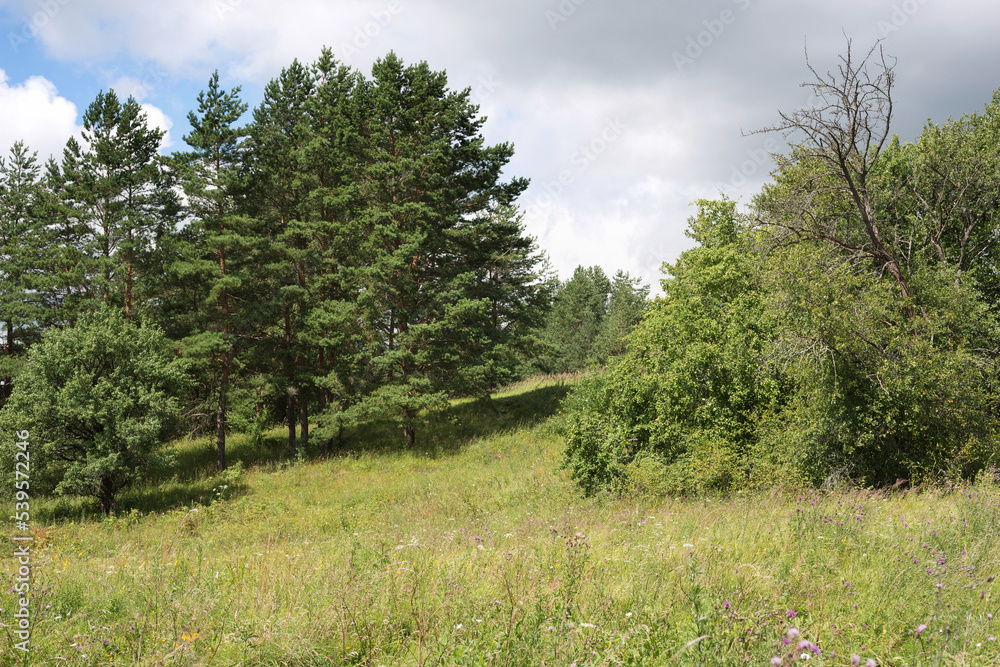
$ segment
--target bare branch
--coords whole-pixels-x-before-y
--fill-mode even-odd
[[[912,296],[909,281],[894,245],[887,240],[870,191],[870,180],[875,164],[891,135],[893,68],[879,41],[859,61],[855,59],[851,40],[847,40],[846,54],[842,55],[836,71],[822,73],[811,63],[806,50],[806,64],[814,79],[802,84],[818,103],[788,112],[779,112],[781,122],[749,134],[780,132],[788,139],[798,136],[805,140],[796,145],[793,154],[779,160],[779,167],[791,167],[797,164],[812,168],[827,179],[820,190],[834,194],[851,212],[852,224],[844,225],[845,216],[835,211],[833,219],[821,219],[810,197],[793,197],[781,215],[784,219],[773,219],[768,222],[794,232],[801,237],[826,242],[845,251],[862,254],[872,260],[877,271],[889,273],[898,286],[904,300]],[[808,181],[799,185],[799,196],[811,185]],[[867,241],[861,245],[855,236],[859,230]]]

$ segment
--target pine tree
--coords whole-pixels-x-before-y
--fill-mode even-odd
[[[245,236],[246,218],[239,215],[238,185],[243,155],[242,139],[246,131],[233,126],[248,108],[239,98],[239,87],[228,92],[220,88],[218,71],[209,80],[208,89],[198,94],[198,109],[187,116],[193,130],[183,138],[193,150],[175,156],[183,175],[183,184],[191,212],[195,217],[186,235],[188,241],[186,256],[173,267],[183,280],[198,280],[203,301],[202,328],[184,338],[184,347],[187,353],[212,358],[217,369],[217,400],[215,414],[218,471],[226,469],[226,430],[228,410],[227,401],[235,355],[234,297],[248,281],[252,266],[248,258],[254,240]]]
[[[275,358],[280,368],[276,374],[266,369],[274,386],[283,390],[285,397],[289,452],[296,451],[296,422],[300,412],[301,389],[310,376],[304,370],[309,359],[302,334],[312,303],[308,290],[306,277],[316,256],[308,218],[308,194],[312,183],[302,172],[303,150],[310,140],[311,130],[307,108],[315,87],[314,74],[296,60],[267,85],[263,101],[253,112],[253,122],[248,130],[251,168],[252,212],[257,219],[259,237],[268,244],[259,267],[268,280],[269,293],[261,296],[263,328],[260,334],[266,343],[259,350],[266,367]]]
[[[571,279],[561,285],[555,297],[542,337],[548,349],[540,362],[541,370],[550,373],[576,372],[585,369],[595,353],[595,344],[605,321],[611,288],[611,284],[600,266],[589,267],[577,266]]]
[[[360,173],[363,206],[359,213],[362,263],[357,275],[357,294],[378,387],[355,406],[354,414],[395,414],[408,444],[412,445],[421,412],[443,405],[449,393],[449,384],[473,352],[488,344],[482,325],[487,315],[488,300],[474,297],[477,269],[462,251],[461,240],[495,204],[511,204],[528,184],[523,178],[502,182],[500,172],[513,153],[512,145],[486,146],[480,132],[485,119],[477,116],[479,108],[469,102],[470,91],[449,91],[445,72],[432,72],[426,63],[406,67],[392,52],[373,66],[371,81],[362,81],[356,94],[363,162]]]
[[[468,349],[459,372],[453,380],[456,390],[488,398],[489,392],[515,379],[525,359],[538,354],[539,346],[536,333],[543,325],[549,310],[557,283],[549,271],[546,257],[538,248],[536,239],[526,235],[522,214],[513,205],[501,205],[482,215],[458,237],[465,260],[475,271],[475,279],[470,296],[484,301],[486,306],[484,318],[474,326],[483,333],[478,347]]]
[[[43,263],[43,270],[37,278],[36,294],[40,302],[44,303],[47,314],[43,324],[44,328],[72,326],[83,312],[98,303],[91,296],[92,263],[88,251],[89,228],[69,194],[70,184],[59,165],[53,158],[46,163],[42,183],[41,198],[38,203],[39,216],[46,221],[48,244]],[[64,165],[68,158],[64,150]]]
[[[649,286],[642,286],[640,278],[632,278],[625,272],[620,270],[613,276],[607,313],[597,334],[594,344],[596,362],[603,365],[612,357],[624,354],[627,349],[627,335],[641,319],[646,309],[649,290]]]
[[[310,361],[300,372],[299,410],[302,434],[308,434],[309,391],[314,392],[324,451],[338,431],[341,411],[369,389],[367,381],[370,353],[364,342],[364,333],[357,304],[357,274],[362,258],[358,248],[362,241],[356,213],[360,205],[358,112],[354,96],[358,74],[336,60],[329,49],[325,49],[312,68],[315,79],[315,90],[308,102],[310,134],[302,149],[302,177],[307,183],[302,223],[308,226],[313,258],[303,279],[312,300],[300,338],[307,344]]]
[[[137,297],[142,287],[140,283],[148,272],[154,241],[170,232],[170,217],[176,214],[177,207],[168,172],[162,170],[158,152],[164,131],[148,127],[145,113],[132,97],[122,104],[113,91],[100,93],[84,114],[83,146],[73,138],[67,143],[60,177],[66,217],[84,224],[88,231],[86,251],[92,261],[87,277],[94,295],[105,301],[123,307],[126,318],[134,318],[140,305]]]
[[[6,161],[0,156],[0,316],[3,358],[0,362],[0,404],[9,397],[12,386],[12,378],[24,350],[39,337],[41,324],[45,318],[44,305],[36,291],[42,282],[44,268],[42,264],[47,252],[48,241],[44,221],[40,214],[43,193],[39,177],[40,171],[35,153],[30,154],[22,141],[14,144]]]

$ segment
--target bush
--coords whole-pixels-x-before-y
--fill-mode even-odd
[[[47,331],[40,342],[30,350],[25,366],[15,379],[14,393],[0,412],[0,423],[5,434],[29,430],[32,491],[92,496],[98,499],[105,512],[111,512],[117,492],[144,478],[151,467],[168,463],[159,447],[172,432],[179,418],[178,394],[187,382],[178,360],[172,355],[162,331],[153,326],[135,326],[115,310],[105,309],[83,317],[73,328]],[[13,470],[14,446],[9,434],[0,447],[7,471]]]
[[[631,336],[627,354],[609,365],[605,373],[585,379],[569,398],[564,423],[567,444],[565,464],[588,495],[600,489],[650,491],[675,495],[727,492],[742,487],[789,483],[886,485],[905,477],[913,483],[951,478],[969,479],[996,462],[997,410],[996,319],[978,298],[974,280],[957,281],[932,267],[911,276],[921,298],[904,302],[895,297],[893,284],[824,248],[804,244],[754,253],[755,232],[740,224],[732,202],[702,202],[690,234],[703,245],[685,252],[669,270],[673,278],[663,283],[665,296],[656,301]]]
[[[675,494],[725,491],[747,480],[749,472],[748,454],[757,438],[760,418],[774,409],[780,397],[781,377],[764,363],[765,350],[775,325],[766,314],[761,293],[757,288],[754,265],[737,242],[740,236],[733,202],[703,202],[691,234],[704,245],[683,254],[677,264],[668,268],[675,278],[664,282],[665,297],[656,300],[629,338],[628,353],[608,366],[606,373],[585,379],[569,398],[565,423],[567,441],[566,466],[588,494],[600,488],[621,488],[636,484]],[[663,478],[655,486],[650,479],[649,470],[660,470]]]

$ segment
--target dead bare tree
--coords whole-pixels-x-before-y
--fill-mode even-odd
[[[910,299],[913,294],[902,257],[877,214],[871,182],[877,159],[891,137],[893,68],[883,51],[881,43],[876,43],[860,61],[853,56],[852,43],[848,39],[847,50],[835,72],[820,73],[810,62],[806,50],[806,63],[815,80],[800,85],[811,90],[814,103],[789,113],[779,112],[782,122],[747,134],[781,132],[789,140],[796,136],[804,138],[789,155],[776,156],[779,172],[792,171],[796,164],[809,165],[809,176],[794,184],[775,201],[762,225],[780,230],[779,241],[783,243],[811,240],[826,242],[848,253],[851,258],[871,261],[878,272],[890,275],[897,285],[904,300]]]

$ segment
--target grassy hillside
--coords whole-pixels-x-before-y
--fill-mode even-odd
[[[246,472],[212,476],[214,453],[208,441],[176,443],[182,472],[151,476],[149,485],[122,498],[134,510],[104,520],[90,503],[35,499],[32,664],[45,665],[767,665],[774,656],[783,663],[850,665],[852,654],[888,665],[997,663],[999,535],[1000,492],[992,486],[888,495],[865,491],[821,492],[778,490],[769,495],[713,500],[583,498],[559,467],[563,444],[550,419],[568,388],[558,381],[528,384],[495,398],[493,405],[459,402],[419,433],[420,450],[398,452],[396,431],[380,424],[344,434],[339,452],[324,460],[283,461],[280,430],[255,445],[235,437],[229,454]],[[26,664],[10,630],[14,596],[6,591],[0,598],[0,664]],[[10,555],[4,574],[17,569]]]

